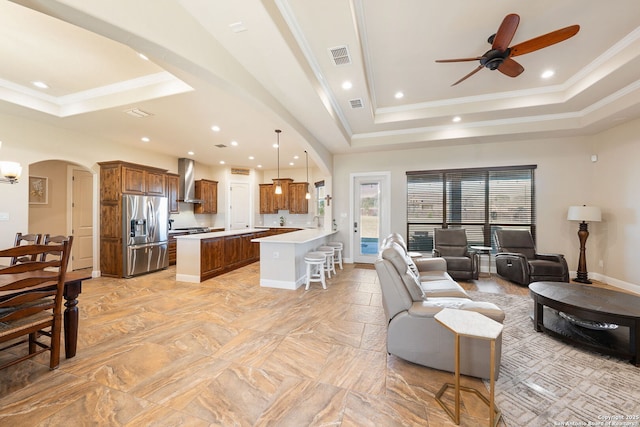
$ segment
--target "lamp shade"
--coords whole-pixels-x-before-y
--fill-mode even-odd
[[[20,178],[22,170],[22,168],[20,164],[16,162],[4,161],[0,163],[0,172],[4,178],[12,180],[16,180]]]
[[[602,221],[601,220],[601,210],[599,207],[582,205],[584,206],[570,206],[568,212],[567,219],[571,221],[598,222]]]

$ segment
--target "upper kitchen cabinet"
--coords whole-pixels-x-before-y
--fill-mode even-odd
[[[166,169],[162,169],[141,165],[119,161],[112,161],[108,162],[99,162],[101,169],[101,200],[118,200],[122,194],[162,196],[167,196],[166,177]]]
[[[203,179],[195,181],[195,198],[203,201],[200,203],[194,204],[194,213],[201,214],[217,214],[217,188],[218,182],[216,181]]]
[[[259,214],[268,214],[277,213],[274,206],[274,188],[273,184],[259,184],[260,192],[260,203]]]
[[[308,187],[308,183],[304,182],[299,183],[290,183],[288,188],[289,202],[289,214],[307,214],[308,212],[309,200],[306,199],[306,195]]]
[[[260,184],[260,214],[272,214],[276,213],[280,210],[288,210],[290,214],[308,214],[308,201],[305,197],[307,188],[307,183],[295,183],[292,179],[284,178],[280,180],[282,191],[282,195],[275,195],[275,187],[278,180],[274,178],[274,184]]]
[[[178,201],[179,195],[179,180],[180,178],[178,174],[168,173],[166,175],[168,206],[169,213],[179,213],[179,205]]]
[[[294,181],[289,178],[283,178],[281,179],[273,179],[274,183],[274,192],[273,196],[274,200],[274,208],[275,212],[282,210],[289,210],[289,185]],[[279,181],[282,189],[282,194],[275,194],[275,185],[276,187]]]

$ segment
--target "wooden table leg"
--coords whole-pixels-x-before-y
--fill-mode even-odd
[[[640,319],[635,320],[635,325],[630,326],[630,350],[633,355],[631,362],[636,366],[640,366],[640,334],[638,333],[640,329]]]
[[[79,311],[77,306],[78,302],[77,298],[82,289],[82,280],[75,280],[77,281],[66,282],[64,290],[65,307],[64,314],[64,327],[65,349],[65,355],[67,359],[76,356],[79,317]]]
[[[534,297],[534,311],[533,315],[534,315],[533,321],[534,323],[534,327],[537,332],[541,332],[544,330],[543,319],[544,305],[539,302],[537,297]]]

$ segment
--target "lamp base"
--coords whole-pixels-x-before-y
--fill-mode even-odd
[[[573,279],[573,281],[586,284],[592,284],[592,283],[591,279],[590,281],[586,272],[577,272],[577,277]]]

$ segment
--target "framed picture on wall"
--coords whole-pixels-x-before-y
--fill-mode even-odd
[[[43,177],[29,176],[29,204],[48,204],[48,177]]]

